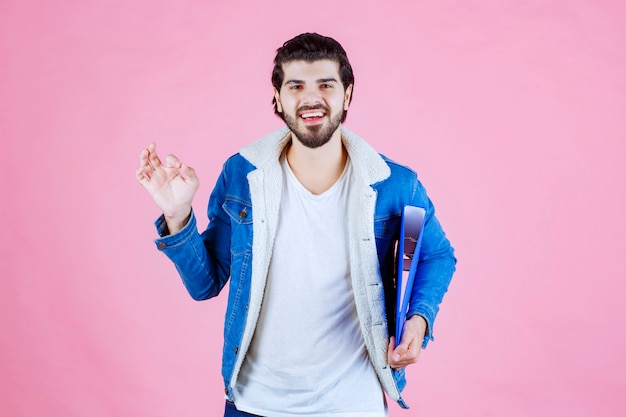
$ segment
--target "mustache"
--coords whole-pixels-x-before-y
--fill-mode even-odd
[[[320,110],[324,111],[324,113],[328,114],[330,113],[330,109],[326,106],[322,104],[318,104],[320,105],[308,106],[302,106],[297,109],[297,115],[301,115],[304,111],[316,110]]]

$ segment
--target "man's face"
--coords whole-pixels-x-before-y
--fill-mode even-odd
[[[339,64],[330,60],[319,60],[311,62],[298,60],[288,62],[283,64],[284,79],[280,91],[275,91],[275,96],[277,103],[277,108],[286,124],[301,143],[310,148],[317,148],[327,143],[338,130],[342,119],[344,110],[348,110],[352,86],[344,90],[339,74]]]

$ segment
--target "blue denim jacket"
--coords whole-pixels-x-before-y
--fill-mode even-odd
[[[198,301],[217,296],[230,278],[227,310],[225,318],[222,366],[226,398],[232,401],[232,390],[253,335],[261,306],[279,213],[282,177],[279,159],[291,136],[288,128],[283,128],[249,145],[226,161],[209,200],[208,209],[209,224],[204,232],[199,234],[193,212],[187,225],[176,234],[169,235],[163,217],[155,222],[161,238],[155,240],[157,247],[173,261],[190,295]],[[386,393],[403,407],[408,408],[400,394],[406,383],[403,370],[394,370],[387,363],[388,342],[394,328],[394,250],[399,233],[402,208],[408,204],[426,208],[426,217],[419,266],[407,316],[418,314],[425,318],[428,325],[423,347],[432,339],[433,324],[455,268],[456,260],[451,246],[434,214],[434,208],[415,172],[390,160],[375,151],[362,139],[342,126],[342,140],[352,162],[356,180],[351,186],[348,219],[349,227],[350,269],[357,313],[370,360]]]

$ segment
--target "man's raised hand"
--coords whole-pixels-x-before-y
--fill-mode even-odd
[[[136,171],[136,178],[147,190],[164,214],[170,233],[175,233],[184,227],[191,213],[191,202],[199,186],[199,181],[193,168],[183,164],[175,155],[168,155],[163,163],[158,156],[155,143],[150,143],[148,147],[141,151],[139,158],[139,167]]]

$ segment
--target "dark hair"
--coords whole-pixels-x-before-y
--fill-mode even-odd
[[[274,67],[272,73],[272,84],[279,92],[284,80],[283,64],[291,61],[300,60],[308,62],[312,62],[325,59],[337,62],[339,65],[339,73],[344,89],[347,90],[348,86],[354,85],[354,75],[346,53],[342,46],[334,39],[320,35],[316,33],[303,33],[284,43],[282,47],[278,48],[276,56],[274,60]],[[278,110],[275,96],[272,102],[274,107],[274,111],[277,115],[282,116]],[[347,111],[343,112],[342,123],[347,115]],[[352,94],[349,100],[352,101]]]

